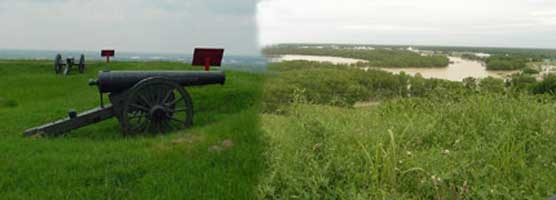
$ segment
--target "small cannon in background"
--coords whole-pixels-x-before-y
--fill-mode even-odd
[[[81,55],[78,63],[75,62],[75,58],[71,57],[72,58],[66,58],[64,62],[61,54],[57,54],[55,58],[54,65],[54,67],[56,74],[64,73],[62,74],[67,75],[72,71],[73,65],[77,65],[80,73],[84,73],[85,69],[85,57],[82,53]],[[65,67],[63,71],[62,70],[63,67]]]
[[[140,133],[160,133],[189,127],[193,121],[193,103],[189,94],[184,87],[189,86],[196,86],[225,83],[225,74],[221,71],[206,72],[198,71],[101,71],[98,76],[98,80],[90,80],[89,85],[98,87],[100,95],[101,107],[78,114],[74,111],[70,111],[68,118],[24,131],[24,136],[45,135],[56,136],[78,128],[109,119],[115,116],[119,120],[121,129],[125,135],[132,135]],[[109,93],[109,99],[112,104],[104,107],[103,98],[103,93]]]

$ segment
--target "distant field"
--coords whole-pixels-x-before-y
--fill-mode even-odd
[[[65,117],[69,108],[82,111],[99,106],[97,88],[87,86],[88,79],[95,78],[98,71],[107,69],[116,70],[191,70],[190,66],[180,63],[158,62],[139,63],[127,62],[114,62],[109,65],[91,62],[85,75],[75,74],[66,77],[55,75],[51,61],[1,61],[0,66],[0,159],[0,194],[2,199],[252,199],[256,193],[254,189],[262,172],[263,150],[257,107],[259,103],[263,76],[238,72],[228,72],[227,85],[187,88],[193,97],[196,114],[193,128],[166,135],[153,137],[125,138],[120,134],[117,120],[111,120],[74,131],[65,137],[32,139],[21,137],[25,129]],[[219,152],[209,151],[212,146],[221,144],[226,140],[233,141],[233,147]]]

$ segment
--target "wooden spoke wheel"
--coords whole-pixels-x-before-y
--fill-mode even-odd
[[[62,56],[59,54],[57,54],[55,58],[54,67],[56,74],[58,74],[62,72],[62,64],[63,66]]]
[[[121,124],[125,135],[135,135],[143,133],[164,133],[180,129],[187,128],[192,125],[193,117],[193,107],[191,97],[183,87],[172,81],[160,78],[150,78],[136,84],[129,92],[126,100],[124,101],[121,119]]]

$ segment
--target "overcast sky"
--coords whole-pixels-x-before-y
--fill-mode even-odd
[[[556,48],[556,0],[261,0],[175,0],[0,0],[0,49],[88,50],[96,51],[102,48],[115,48],[120,51],[189,53],[196,46],[226,47],[228,54],[256,54],[260,45],[291,42],[397,44],[539,47],[544,48]]]
[[[227,54],[253,54],[258,53],[256,18],[256,0],[101,0],[0,0],[0,49],[89,50],[97,51],[102,48],[115,48],[121,51],[152,52],[192,52],[193,46],[225,47]]]
[[[335,43],[407,44],[440,45],[493,46],[502,46],[556,48],[556,0],[265,0],[258,5],[258,20],[260,27],[260,43],[265,44],[292,42]]]

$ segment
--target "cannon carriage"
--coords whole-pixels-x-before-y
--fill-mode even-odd
[[[189,127],[193,122],[193,103],[189,94],[184,87],[225,83],[225,74],[221,71],[213,71],[209,72],[197,71],[193,72],[189,71],[100,71],[97,80],[90,80],[89,85],[98,87],[100,95],[100,107],[78,114],[74,111],[70,111],[67,118],[62,120],[26,130],[24,136],[44,135],[55,136],[79,128],[115,117],[118,119],[122,132],[126,135],[133,135],[143,133],[162,133]],[[111,105],[104,105],[103,94],[108,94]]]
[[[84,54],[81,54],[80,57],[79,62],[76,63],[75,58],[71,57],[66,58],[65,60],[63,59],[61,54],[57,54],[54,61],[54,69],[57,75],[58,74],[63,73],[64,75],[68,75],[70,74],[72,70],[74,65],[77,65],[79,73],[84,73],[85,69],[85,58]]]

